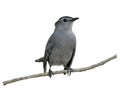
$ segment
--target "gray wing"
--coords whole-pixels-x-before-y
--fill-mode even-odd
[[[55,36],[56,35],[52,34],[47,43],[44,56],[44,60],[43,64],[44,74],[46,72],[47,62],[49,58],[50,55],[55,43]]]
[[[73,61],[76,50],[76,48],[74,48],[72,54],[71,58],[67,65],[64,69],[69,68],[70,68]]]

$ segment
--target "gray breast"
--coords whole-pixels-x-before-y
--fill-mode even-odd
[[[56,34],[56,38],[54,39],[56,39],[54,47],[49,57],[49,64],[52,65],[66,65],[69,61],[72,55],[73,49],[75,48],[76,44],[76,39],[74,33],[70,32],[66,33],[58,34],[58,37]]]

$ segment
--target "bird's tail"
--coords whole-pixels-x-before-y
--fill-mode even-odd
[[[42,57],[40,58],[35,60],[35,62],[44,62],[44,57]]]
[[[43,67],[44,73],[46,73],[47,67],[47,62],[43,62]]]

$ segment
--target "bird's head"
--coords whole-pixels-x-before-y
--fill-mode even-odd
[[[69,29],[70,28],[71,30],[73,22],[78,19],[80,19],[78,17],[72,18],[74,17],[64,16],[60,18],[59,19],[55,24],[56,27],[60,29]]]

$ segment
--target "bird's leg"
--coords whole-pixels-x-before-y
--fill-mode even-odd
[[[54,75],[54,74],[51,69],[51,66],[50,66],[48,74],[51,79],[52,75]]]
[[[65,70],[67,70],[66,66],[64,69]],[[65,75],[66,75],[66,73],[62,73]]]
[[[69,75],[70,76],[72,71],[73,73],[74,71],[72,68],[68,67],[66,68],[63,69],[66,70],[67,70],[67,75]],[[65,72],[64,75],[66,74]]]

